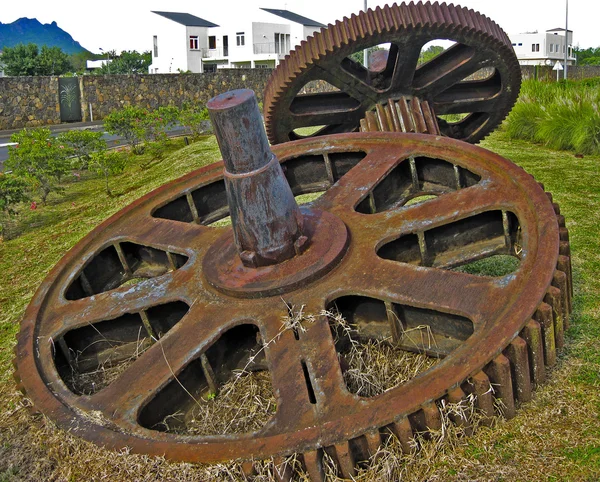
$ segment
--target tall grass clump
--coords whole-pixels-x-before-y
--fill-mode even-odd
[[[570,82],[547,83],[532,80],[524,81],[518,101],[506,122],[506,130],[510,138],[537,142],[557,150],[568,150],[583,154],[600,154],[600,91],[598,87],[600,80],[588,79],[580,82]]]

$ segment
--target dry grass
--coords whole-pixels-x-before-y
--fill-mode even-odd
[[[264,427],[274,414],[276,410],[276,402],[270,376],[268,371],[238,373],[219,389],[219,393],[206,399],[199,399],[191,412],[191,417],[186,424],[186,434],[195,435],[215,435],[254,432]]]

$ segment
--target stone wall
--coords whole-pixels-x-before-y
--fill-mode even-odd
[[[83,76],[79,77],[81,95],[82,121],[90,121],[90,104],[94,120],[100,120],[113,110],[129,105],[152,109],[170,104],[180,106],[185,102],[194,102],[203,104],[216,95],[234,89],[247,88],[255,91],[259,102],[261,103],[266,82],[271,73],[271,69],[222,69],[215,73],[195,74],[172,74]],[[61,123],[60,117],[58,77],[2,77],[0,81],[0,130],[42,126]]]
[[[29,76],[27,77],[0,77],[0,129],[16,129],[28,126],[40,126],[48,124],[60,124],[58,77],[47,77]]]
[[[552,70],[553,66],[523,66],[521,67],[523,79],[537,79],[543,81],[556,81],[557,76],[557,72]],[[581,80],[596,77],[600,77],[600,65],[587,65],[583,66],[568,66],[568,79],[573,80]],[[563,79],[564,71],[559,71],[559,79]]]
[[[216,95],[230,90],[244,88],[254,90],[260,103],[262,100],[264,88],[271,73],[271,69],[222,69],[214,73],[196,74],[172,74],[83,76],[81,101],[84,121],[90,121],[89,105],[91,104],[94,120],[100,120],[113,110],[130,105],[134,105],[152,110],[161,106],[174,105],[181,107],[185,101],[203,104]]]
[[[181,106],[185,101],[204,104],[214,96],[232,89],[247,88],[254,90],[260,103],[268,79],[271,73],[271,69],[223,69],[214,73],[194,74],[116,75],[78,77],[81,93],[82,121],[90,121],[90,104],[94,120],[100,120],[113,110],[129,105],[134,105],[150,109],[171,104]],[[0,82],[0,130],[56,124],[60,124],[58,77],[1,77]],[[537,75],[533,66],[522,66],[523,79],[534,78],[551,81],[556,79],[556,73],[549,67],[537,67]],[[569,79],[581,79],[600,76],[600,66],[575,66],[569,68]],[[319,80],[308,85],[305,92],[332,90],[331,86]]]

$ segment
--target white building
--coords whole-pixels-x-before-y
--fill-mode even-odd
[[[565,53],[565,49],[568,49],[568,64],[573,65],[576,60],[573,54],[573,33],[570,29],[565,43],[565,28],[556,28],[542,32],[528,32],[509,36],[518,59],[521,65],[542,65],[553,66],[558,61],[564,64]]]
[[[165,73],[182,71],[201,72],[211,72],[221,68],[275,68],[292,48],[325,25],[286,10],[260,8],[235,17],[243,20],[233,20],[221,26],[186,13],[154,12],[159,21],[154,25],[153,46],[153,62],[149,69],[150,73]]]
[[[219,27],[213,23],[198,17],[185,13],[153,11],[152,22],[153,39],[152,50],[152,63],[149,68],[149,73],[174,73],[190,71],[195,73],[202,72],[202,65],[201,52],[208,47],[208,27]]]

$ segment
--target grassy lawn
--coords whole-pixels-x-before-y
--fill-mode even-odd
[[[421,453],[388,457],[389,469],[378,467],[380,472],[366,471],[357,480],[401,480],[562,481],[600,481],[600,155],[575,158],[572,153],[552,150],[522,141],[510,141],[503,132],[497,132],[481,145],[519,164],[543,183],[560,205],[570,231],[575,295],[574,309],[565,347],[545,386],[537,390],[532,401],[521,406],[516,418],[509,421],[497,419],[493,428],[478,428],[470,438],[452,431],[423,444]],[[217,160],[219,155],[215,138],[210,136],[174,152],[161,161],[141,167],[148,160],[135,159],[126,171],[112,180],[113,197],[106,196],[102,179],[90,175],[65,185],[67,191],[61,196],[50,195],[49,204],[32,211],[25,209],[21,216],[22,235],[0,244],[0,482],[16,480],[49,480],[68,481],[91,480],[242,480],[238,469],[233,463],[208,467],[131,454],[126,451],[110,452],[63,432],[42,415],[31,415],[27,409],[30,404],[17,391],[12,379],[12,352],[23,311],[46,274],[73,245],[103,220],[153,189],[194,169]]]

